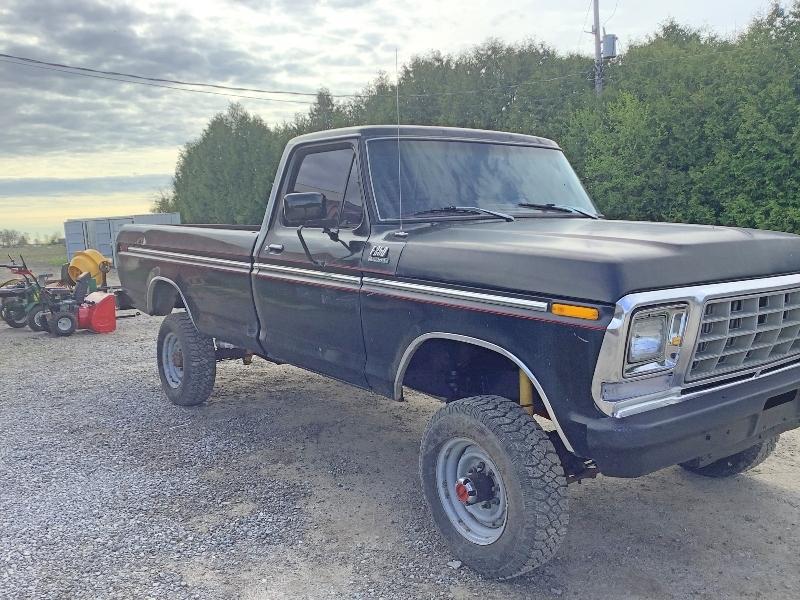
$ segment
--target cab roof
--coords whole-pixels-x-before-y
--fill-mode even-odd
[[[560,149],[554,141],[541,137],[516,133],[464,128],[411,125],[379,125],[368,125],[326,130],[302,135],[292,139],[290,144],[294,145],[304,143],[352,136],[356,136],[366,139],[376,138],[395,137],[399,134],[400,137],[416,137],[458,139],[521,144]]]

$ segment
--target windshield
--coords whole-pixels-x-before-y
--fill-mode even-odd
[[[368,141],[368,159],[379,215],[383,220],[400,218],[400,186],[398,182],[398,144],[401,158],[400,165],[403,217],[411,217],[418,213],[443,207],[472,206],[522,216],[539,216],[543,214],[566,216],[566,213],[545,212],[518,206],[522,203],[551,204],[576,208],[593,214],[597,211],[562,152],[554,149],[483,142],[436,140],[411,140],[380,139]]]

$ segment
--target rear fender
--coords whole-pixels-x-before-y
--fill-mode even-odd
[[[182,306],[186,311],[192,323],[196,326],[191,310],[181,289],[174,281],[166,277],[160,276],[153,277],[148,285],[147,298],[147,313],[151,315],[165,316],[171,313],[174,308]]]

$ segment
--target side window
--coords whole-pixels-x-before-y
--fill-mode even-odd
[[[352,165],[341,210],[340,225],[341,228],[354,228],[361,224],[363,216],[363,197],[361,181],[359,174],[358,164],[355,160]]]
[[[328,219],[338,220],[340,209],[344,200],[351,169],[355,156],[354,150],[350,147],[324,151],[308,153],[302,158],[293,183],[286,193],[297,192],[319,192],[325,195]]]

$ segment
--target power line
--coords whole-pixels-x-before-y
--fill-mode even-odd
[[[67,69],[89,73],[148,81],[153,82],[174,84],[183,86],[206,87],[240,92],[241,91],[259,93],[316,97],[316,92],[305,92],[281,90],[270,90],[255,88],[235,87],[219,84],[199,82],[192,82],[170,79],[153,77],[122,72],[101,70],[87,67],[70,65],[1,53],[0,57],[56,68]],[[333,95],[337,97],[349,97],[353,95]]]
[[[36,64],[22,63],[0,57],[0,62],[17,66],[57,72],[72,75],[119,82],[124,83],[173,90],[222,96],[273,102],[307,105],[313,104],[313,100],[293,100],[269,98],[204,90],[199,90],[140,81],[131,81],[115,77],[79,72]],[[533,85],[544,82],[549,82],[581,75],[585,76],[587,72],[581,72],[535,81],[518,83],[500,87],[446,92],[438,92],[401,95],[400,97],[405,100],[437,96],[448,96],[472,94],[500,91],[514,90],[524,86]],[[554,96],[546,98],[528,98],[527,101],[535,101],[555,99]],[[376,95],[380,97],[389,95]]]
[[[152,77],[113,71],[106,71],[85,67],[75,66],[13,55],[0,53],[0,57],[20,62],[2,61],[23,66],[27,66],[84,76],[121,81],[128,83],[155,82],[159,83],[146,83],[154,87],[166,87],[170,89],[186,89],[162,85],[168,83],[183,86],[208,87],[224,90],[238,91],[247,91],[257,93],[316,97],[318,93],[304,92],[289,90],[269,90],[256,88],[227,86],[222,84],[194,82]],[[585,76],[586,72],[582,71],[544,79],[516,83],[490,88],[463,90],[452,92],[436,92],[404,95],[408,97],[435,96],[445,96],[465,94],[476,94],[501,90],[515,89],[520,87],[534,85],[580,76]],[[352,94],[329,94],[335,98],[358,98],[371,96],[365,93],[356,93]],[[218,94],[244,98],[261,99],[256,97],[231,94]],[[372,96],[394,97],[395,94],[373,94]],[[138,81],[127,81],[132,78]],[[286,102],[286,100],[272,100]],[[304,101],[299,103],[313,103]],[[202,90],[189,90],[199,92]],[[204,91],[201,93],[214,93]]]
[[[172,86],[141,81],[132,81],[124,79],[101,75],[96,75],[88,73],[75,72],[63,69],[33,64],[22,63],[0,58],[0,62],[25,67],[58,72],[71,75],[114,81],[130,84],[188,92],[249,99],[263,101],[306,105],[313,104],[312,100],[301,101],[297,100],[278,99],[210,91],[211,90],[201,90]]]
[[[750,52],[757,49],[779,48],[781,44],[770,45],[772,44],[764,44],[750,47],[744,47],[732,48],[696,54],[689,54],[682,56],[659,59],[639,60],[631,62],[625,62],[625,56],[622,57],[622,62],[616,63],[610,63],[616,67],[634,67],[647,64],[666,62],[676,62],[698,58],[702,59],[719,54],[726,54],[735,52],[746,51]]]
[[[16,62],[0,58],[0,62],[20,66],[52,71],[73,75],[87,77],[158,88],[181,91],[266,101],[307,105],[312,104],[312,101],[277,99],[209,91],[205,90],[198,90],[139,81],[130,81],[123,79],[88,73],[79,73],[57,68]],[[439,94],[421,94],[401,95],[399,99],[406,100],[428,97],[432,95],[446,95],[471,94],[502,89],[515,88],[534,83],[535,82],[527,82],[499,88],[489,88],[477,90],[468,90],[457,92],[443,92]],[[534,98],[528,97],[523,98],[525,102],[547,102],[565,98],[565,94]],[[575,74],[548,79],[540,81],[552,81],[572,76]],[[574,89],[570,94],[575,95]]]
[[[522,87],[551,82],[581,76],[585,77],[588,73],[588,69],[583,71],[571,73],[555,77],[525,82],[522,82],[489,88],[485,88],[468,90],[463,90],[448,92],[437,92],[414,94],[406,94],[400,96],[405,98],[422,97],[447,96],[457,95],[478,94],[488,92],[513,90]]]
[[[124,74],[117,76],[105,74],[114,72],[108,72],[82,67],[75,67],[0,53],[0,62],[25,67],[57,72],[70,75],[87,77],[158,88],[188,92],[261,101],[307,105],[313,104],[315,100],[292,100],[195,89],[152,82],[156,81],[179,81]],[[587,65],[587,69],[548,78],[512,83],[507,85],[476,89],[408,94],[401,94],[402,99],[472,95],[502,91],[512,91],[540,84],[579,77],[586,79],[590,77],[590,70]],[[740,47],[675,57],[628,62],[623,58],[622,62],[610,64],[615,68],[634,67],[642,65],[663,62],[675,62],[697,58],[704,59],[710,56],[769,47],[769,45],[760,45],[753,47]],[[257,88],[239,88],[210,83],[198,83],[180,82],[179,85],[188,85],[210,87],[223,90],[240,91],[245,90],[262,93],[317,96],[311,93],[287,90],[261,90]],[[396,94],[339,94],[331,96],[338,98],[357,98],[394,97]],[[529,100],[538,101],[544,98],[534,98]],[[132,77],[137,79],[131,80],[121,77]]]
[[[602,26],[604,27],[615,15],[619,4],[619,0],[617,0],[615,4],[614,8],[612,12],[603,22]]]
[[[585,28],[587,19],[592,6],[593,0],[588,0],[587,8],[585,13],[584,20],[581,27],[580,35],[576,44],[577,47],[580,48],[580,42],[583,38],[586,33]]]

